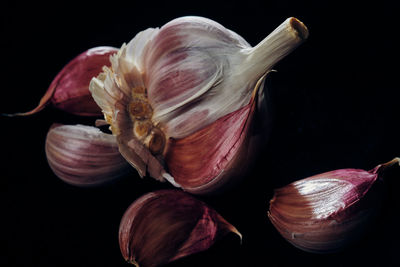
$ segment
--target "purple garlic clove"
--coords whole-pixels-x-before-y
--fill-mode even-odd
[[[183,257],[205,250],[214,244],[217,240],[230,232],[236,233],[241,239],[241,234],[215,211],[199,200],[186,193],[179,190],[161,190],[146,194],[134,201],[125,212],[121,221],[119,231],[119,243],[122,255],[126,261],[135,265],[143,267],[154,266],[160,266]]]
[[[343,248],[355,240],[364,232],[370,221],[377,213],[380,201],[379,195],[381,188],[377,188],[383,170],[394,164],[399,164],[400,158],[396,158],[391,161],[380,165],[369,171],[357,169],[341,169],[320,174],[294,182],[275,191],[274,197],[271,199],[268,213],[269,219],[282,236],[295,246],[306,251],[320,253],[334,252]]]
[[[125,175],[132,169],[119,152],[116,138],[112,135],[101,132],[98,128],[81,125],[63,125],[59,126],[55,125],[49,131],[46,138],[45,150],[48,162],[51,168],[58,177],[65,182],[73,185],[83,187],[103,184]]]
[[[77,115],[84,116],[101,116],[102,114],[101,110],[97,105],[91,96],[89,89],[90,80],[95,76],[102,72],[103,66],[110,66],[109,57],[117,52],[119,50],[112,47],[103,46],[92,48],[82,53],[70,61],[56,76],[52,82],[36,108],[28,112],[12,114],[5,114],[8,116],[25,116],[37,113],[50,104],[58,109]]]

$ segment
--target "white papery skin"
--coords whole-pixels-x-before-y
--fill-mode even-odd
[[[127,108],[133,99],[138,97],[133,88],[146,87],[146,93],[138,96],[151,106],[151,124],[163,133],[165,140],[170,138],[179,139],[190,135],[212,123],[218,119],[249,104],[255,84],[266,73],[270,71],[273,65],[290,52],[308,36],[307,28],[297,19],[289,18],[258,45],[253,48],[240,36],[211,20],[200,17],[180,17],[159,28],[151,28],[139,33],[127,45],[123,45],[117,55],[111,56],[112,68],[104,68],[104,73],[93,79],[90,86],[90,90],[96,102],[102,109],[114,135],[117,135],[121,152],[143,177],[148,172],[153,177],[161,180],[166,177],[172,177],[164,170],[163,159],[168,146],[159,154],[149,152],[145,144],[147,139],[138,138],[133,132],[134,123]]]
[[[164,26],[156,37],[144,56],[146,60],[145,68],[147,72],[144,79],[148,89],[150,102],[154,110],[153,120],[157,123],[161,122],[165,125],[166,133],[169,137],[180,138],[186,136],[207,125],[224,115],[236,110],[249,103],[251,92],[257,80],[245,79],[234,79],[235,72],[234,68],[238,68],[243,60],[244,52],[251,47],[245,40],[235,33],[224,28],[216,22],[207,19],[195,17],[187,17],[174,20]],[[184,113],[179,109],[185,108]],[[170,92],[177,92],[175,95]],[[196,102],[193,106],[192,102]]]

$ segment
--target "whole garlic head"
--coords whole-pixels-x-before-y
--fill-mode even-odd
[[[216,178],[225,178],[225,173],[229,173],[227,168],[241,150],[248,154],[248,149],[239,149],[246,145],[255,108],[256,91],[261,87],[263,79],[275,63],[290,52],[308,36],[307,28],[295,18],[289,18],[256,47],[251,47],[242,37],[210,19],[199,17],[184,17],[173,20],[160,28],[151,28],[139,33],[126,45],[124,44],[116,55],[110,57],[111,67],[104,67],[104,72],[91,81],[90,88],[93,98],[102,109],[106,120],[117,139],[121,153],[138,171],[141,176],[149,175],[161,181],[166,179],[176,186],[195,191],[207,184],[214,184]],[[213,185],[204,191],[214,191]]]

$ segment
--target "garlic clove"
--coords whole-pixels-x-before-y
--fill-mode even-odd
[[[215,211],[202,202],[188,194],[178,190],[161,190],[146,194],[133,202],[126,211],[121,220],[119,231],[119,242],[122,255],[126,261],[137,266],[159,266],[189,255],[206,250],[211,246],[219,239],[231,232],[237,234],[241,238],[241,234]]]
[[[138,34],[127,45],[123,45],[117,54],[110,58],[112,64],[110,68],[104,68],[104,72],[91,81],[90,88],[93,97],[102,110],[113,134],[116,135],[121,153],[142,177],[148,175],[160,181],[168,180],[175,186],[181,187],[188,191],[201,193],[215,191],[233,176],[237,176],[235,171],[241,169],[237,164],[248,166],[253,154],[261,147],[254,144],[253,136],[259,122],[253,123],[254,112],[264,110],[257,106],[256,96],[264,94],[258,92],[265,75],[270,72],[273,65],[304,41],[308,34],[307,28],[295,18],[289,18],[257,46],[251,47],[242,37],[211,20],[199,17],[182,17],[168,23],[159,29],[149,29]],[[260,112],[260,120],[268,120],[269,114]],[[195,147],[195,143],[202,143],[201,147]],[[202,163],[205,170],[199,170]],[[197,171],[202,171],[196,179]],[[156,147],[149,144],[157,143]],[[179,167],[186,166],[185,170]]]
[[[268,216],[271,222],[284,238],[297,247],[306,251],[320,253],[335,252],[350,244],[364,232],[373,217],[377,213],[380,201],[380,190],[378,182],[385,168],[400,162],[400,158],[396,158],[386,164],[382,164],[369,171],[357,169],[341,169],[320,174],[294,182],[282,188],[276,190],[269,207]]]
[[[81,125],[55,125],[49,131],[46,138],[45,150],[48,162],[51,168],[58,177],[65,182],[77,186],[93,186],[103,184],[125,175],[131,170],[130,166],[123,157],[119,154],[116,138],[112,135],[103,133],[97,128]]]
[[[6,116],[25,116],[37,113],[50,104],[59,109],[76,115],[85,116],[101,116],[102,112],[94,101],[89,91],[89,84],[92,77],[98,75],[102,70],[102,66],[110,66],[109,57],[118,51],[116,48],[104,46],[98,47],[92,48],[82,53],[69,62],[57,75],[52,82],[36,108],[28,112],[9,114]]]

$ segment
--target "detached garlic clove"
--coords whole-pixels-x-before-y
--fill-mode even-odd
[[[136,168],[141,176],[149,175],[161,181],[168,180],[174,185],[195,193],[204,193],[213,192],[231,180],[231,176],[237,176],[237,169],[246,170],[236,164],[247,166],[259,148],[252,139],[260,122],[253,119],[257,111],[261,120],[268,120],[269,114],[263,114],[257,106],[257,99],[262,93],[262,83],[265,76],[278,61],[289,53],[307,38],[308,34],[307,28],[297,19],[289,18],[259,44],[252,48],[242,37],[211,20],[199,17],[182,17],[168,23],[159,29],[148,29],[140,33],[126,45],[122,46],[117,55],[111,57],[112,66],[91,81],[90,90],[97,104],[101,107],[114,135],[116,135],[122,155]],[[264,134],[259,130],[258,135]]]
[[[135,265],[143,267],[152,266],[160,266],[183,257],[206,250],[214,244],[217,240],[230,232],[236,233],[241,239],[241,235],[234,227],[221,217],[218,213],[190,195],[178,190],[161,190],[144,195],[132,203],[126,211],[121,221],[119,231],[119,243],[122,255],[126,261]]]
[[[119,153],[116,138],[112,135],[103,133],[97,128],[81,125],[66,125],[58,126],[56,125],[49,130],[46,139],[45,149],[48,162],[51,168],[58,177],[65,182],[77,186],[93,186],[102,184],[123,176],[128,173],[131,167]]]
[[[343,169],[327,172],[297,181],[275,191],[275,195],[271,201],[268,214],[270,220],[283,237],[295,246],[305,251],[321,253],[334,252],[349,244],[363,233],[371,218],[378,212],[380,191],[376,184],[381,176],[384,169],[394,164],[399,164],[400,158],[396,158],[388,163],[379,165],[370,171],[366,171],[358,169]]]
[[[93,48],[82,53],[72,60],[59,72],[52,82],[36,108],[28,112],[12,114],[8,114],[8,116],[23,116],[35,114],[40,111],[46,106],[51,103],[54,107],[73,114],[83,116],[101,116],[102,114],[101,110],[94,101],[89,91],[89,83],[93,76],[97,76],[102,70],[102,66],[110,66],[109,57],[117,52],[119,50],[112,47],[103,46],[99,47]]]

